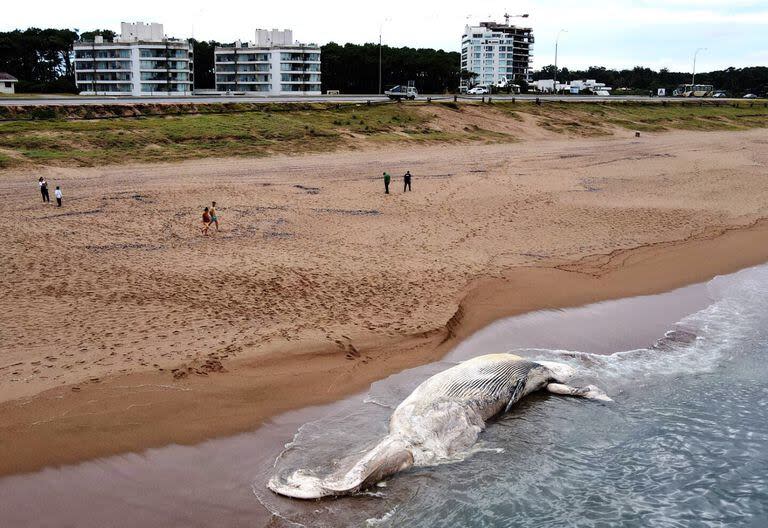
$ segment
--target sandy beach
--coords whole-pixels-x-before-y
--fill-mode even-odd
[[[11,456],[0,457],[0,475],[176,442],[185,443],[252,429],[272,414],[348,395],[391,373],[441,357],[460,340],[498,318],[519,313],[668,290],[768,260],[768,133],[758,129],[744,132],[677,132],[592,138],[542,137],[510,144],[399,147],[253,159],[210,159],[168,164],[4,171],[1,191],[7,220],[1,289],[7,308],[0,324],[0,441]],[[218,204],[222,231],[201,237],[198,214],[214,199]],[[43,205],[35,182],[40,175],[64,191],[64,207]],[[393,173],[393,193],[384,196],[381,171]],[[401,174],[413,172],[413,192],[403,194]]]

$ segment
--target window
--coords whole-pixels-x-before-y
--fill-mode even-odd
[[[116,92],[125,93],[131,91],[131,84],[101,84],[85,83],[78,85],[78,88],[83,91],[108,92]]]
[[[140,51],[140,57],[145,58],[157,58],[161,59],[170,58],[177,58],[184,59],[188,58],[188,54],[187,50],[155,48],[142,48]]]
[[[316,74],[287,74],[283,73],[281,76],[281,82],[292,82],[315,83],[320,82],[320,75]]]
[[[157,83],[151,83],[147,84],[142,84],[141,89],[142,92],[183,92],[189,89],[189,86],[185,83],[179,84]]]
[[[130,50],[126,49],[110,50],[96,49],[94,50],[77,50],[75,53],[75,59],[92,59],[95,53],[96,58],[103,59],[126,58],[130,58]]]
[[[251,83],[266,83],[270,82],[270,74],[258,74],[256,75],[238,75],[237,78],[238,83],[250,82]]]
[[[304,83],[306,84],[281,84],[281,91],[289,92],[310,91],[320,91],[320,84]]]
[[[270,85],[260,84],[242,84],[238,86],[238,90],[249,92],[266,92],[270,90]],[[223,88],[219,88],[220,92]]]
[[[188,80],[188,74],[185,72],[174,73],[176,72],[168,73],[164,72],[141,72],[141,80],[164,81],[168,80],[173,81],[184,81]]]
[[[140,61],[140,68],[146,70],[161,70],[172,69],[187,70],[187,63],[180,61],[173,61],[167,62],[163,60],[151,60],[149,61]]]
[[[287,63],[281,63],[280,68],[281,71],[298,71],[305,72],[303,71],[314,72],[320,72],[320,65],[316,64],[308,64],[292,62]]]
[[[286,61],[320,61],[320,53],[300,52],[282,52],[281,55],[281,60]]]
[[[113,70],[130,69],[130,62],[124,61],[97,61],[81,69],[92,69]]]

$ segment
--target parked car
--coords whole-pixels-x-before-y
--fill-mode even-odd
[[[744,94],[743,98],[750,99],[757,99],[758,97],[757,95],[750,93],[745,95]]]
[[[475,86],[467,91],[468,94],[473,95],[482,95],[489,94],[490,92],[489,88],[485,86]]]
[[[714,99],[715,98],[726,98],[727,96],[727,94],[725,92],[719,91],[713,94]]]

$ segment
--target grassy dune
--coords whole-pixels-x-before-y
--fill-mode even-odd
[[[0,123],[0,168],[45,164],[83,166],[148,161],[168,161],[206,157],[263,156],[278,153],[325,151],[384,142],[509,141],[517,139],[513,135],[485,129],[476,125],[458,131],[441,126],[441,118],[429,112],[430,105],[421,102],[412,104],[362,105],[275,105],[237,108],[227,113],[213,113],[219,106],[196,107],[187,114],[116,117],[97,115],[90,109],[76,119],[64,119],[60,109],[48,108],[30,110],[29,115],[17,114]],[[555,133],[586,136],[611,134],[617,127],[643,131],[662,131],[672,129],[708,130],[738,130],[755,127],[768,127],[768,110],[763,103],[741,103],[739,107],[706,105],[593,103],[546,103],[540,106],[528,102],[477,105],[472,108],[518,123],[521,114],[531,114],[538,126]],[[460,115],[472,103],[433,103]]]
[[[335,148],[342,139],[388,132],[396,128],[418,131],[424,120],[417,114],[397,106],[372,106],[361,108],[342,107],[338,110],[317,109],[273,112],[256,112],[84,120],[53,120],[17,121],[0,123],[0,156],[0,164],[65,162],[83,165],[118,163],[133,161],[163,161],[215,156],[261,156],[273,153],[328,150]]]
[[[694,100],[683,103],[674,102],[666,105],[650,103],[550,103],[542,106],[528,105],[520,110],[519,105],[501,104],[505,111],[514,113],[520,111],[538,116],[540,125],[555,132],[594,135],[609,133],[612,126],[638,131],[657,132],[675,129],[694,130],[741,130],[758,127],[768,127],[768,110],[764,102],[748,103],[741,102],[735,107],[731,104],[714,105],[709,102],[700,106]]]

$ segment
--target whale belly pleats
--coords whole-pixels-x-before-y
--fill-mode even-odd
[[[433,387],[424,387],[426,391],[420,391],[419,397],[444,398],[468,402],[489,402],[501,399],[507,401],[521,380],[525,381],[533,368],[538,367],[536,363],[528,361],[516,360],[475,365],[469,364],[465,369],[463,364],[446,371]]]

